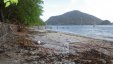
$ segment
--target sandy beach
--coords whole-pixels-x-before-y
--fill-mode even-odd
[[[73,53],[75,50],[76,48],[76,51],[80,52],[92,49],[95,49],[99,51],[108,55],[110,55],[113,53],[111,52],[113,49],[113,41],[98,39],[94,39],[97,37],[93,38],[87,37],[73,34],[69,33],[58,32],[54,31],[46,30],[47,31],[42,30],[38,30],[40,31],[36,31],[41,34],[36,34],[32,37],[34,37],[33,40],[39,41],[43,43],[44,43],[43,47],[54,49],[56,50],[56,53],[71,53],[75,54]],[[111,50],[110,52],[106,50],[107,49]]]
[[[113,62],[113,42],[111,41],[106,40],[98,39],[91,38],[75,34],[59,32],[47,30],[37,30],[37,31],[32,30],[26,35],[26,39],[23,39],[23,36],[19,36],[20,40],[22,37],[22,41],[25,41],[21,43],[21,41],[17,43],[17,41],[15,42],[8,42],[2,45],[3,48],[0,49],[3,50],[3,53],[1,50],[1,53],[0,64],[112,64]],[[16,38],[14,39],[18,39],[17,35],[14,35],[12,36]]]

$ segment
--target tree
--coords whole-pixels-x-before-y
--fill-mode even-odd
[[[19,2],[17,6],[18,9],[17,10],[18,14],[17,12],[18,18],[19,20],[26,25],[38,25],[42,24],[42,19],[41,21],[40,16],[43,10],[42,9],[41,3],[42,5],[43,3],[43,1],[41,0],[19,0]]]
[[[5,23],[6,19],[10,20],[8,22],[12,23],[13,22],[14,24],[16,19],[18,21],[15,23],[17,23],[29,26],[34,25],[39,25],[44,24],[40,18],[40,16],[43,10],[42,11],[42,6],[40,6],[44,3],[43,2],[42,0],[14,0],[16,1],[12,0],[7,0],[7,2],[4,0],[4,3],[2,0],[0,3],[1,7],[0,10],[2,10],[2,12],[0,12],[2,20],[3,23],[4,21]],[[3,20],[4,18],[5,20],[5,21]]]
[[[18,2],[18,0],[4,0],[5,5],[6,3],[5,7],[11,6],[9,5],[11,4],[17,4]]]

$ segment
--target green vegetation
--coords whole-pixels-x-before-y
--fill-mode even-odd
[[[18,0],[4,0],[5,5],[6,3],[5,7],[11,6],[9,5],[11,4],[17,4],[18,2]]]
[[[29,26],[38,25],[42,25],[45,23],[41,20],[40,16],[43,11],[42,8],[44,7],[40,6],[44,3],[43,2],[42,0],[3,0],[1,1],[0,2],[0,18],[1,22],[4,22],[16,24]]]

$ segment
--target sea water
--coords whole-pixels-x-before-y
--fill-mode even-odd
[[[113,25],[47,25],[46,28],[47,29],[56,31],[69,33],[78,34],[84,36],[95,38],[100,39],[112,40],[113,42]]]

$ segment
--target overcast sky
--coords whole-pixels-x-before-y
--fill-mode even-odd
[[[111,20],[109,21],[113,22],[113,0],[44,0],[44,5],[43,6],[44,8],[43,9],[44,11],[42,16],[41,17],[45,22],[49,17],[64,14],[62,13],[68,12],[74,10],[79,10],[79,11],[87,13],[95,16],[103,20]]]

